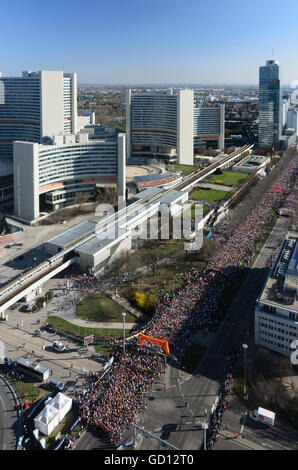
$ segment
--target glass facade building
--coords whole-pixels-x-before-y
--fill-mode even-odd
[[[171,90],[155,92],[132,93],[130,89],[127,93],[126,104],[127,157],[129,163],[140,164],[146,164],[147,160],[154,158],[159,158],[169,162],[172,158],[178,158],[179,163],[193,164],[193,91],[186,89],[173,93]]]
[[[61,71],[42,71],[36,72],[24,71],[20,77],[0,77],[0,157],[9,157],[12,163],[13,149],[13,141],[19,140],[40,143],[44,137],[61,132],[74,133],[76,129],[77,101],[77,83],[76,74],[68,74]]]
[[[280,82],[280,77],[279,64],[274,60],[268,60],[265,66],[261,66],[259,69],[259,147],[269,147],[277,149],[282,132],[282,100]]]

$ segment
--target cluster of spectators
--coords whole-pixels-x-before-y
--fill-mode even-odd
[[[177,288],[170,294],[166,294],[157,301],[156,313],[147,325],[144,333],[152,337],[168,341],[170,346],[170,350],[178,359],[183,357],[184,352],[195,333],[202,328],[209,331],[215,331],[220,320],[218,313],[218,301],[227,285],[232,286],[236,281],[237,273],[241,267],[248,267],[252,262],[258,247],[266,235],[275,218],[276,210],[280,206],[285,195],[290,194],[292,177],[296,170],[296,160],[281,174],[275,185],[282,188],[282,193],[273,187],[266,191],[260,204],[251,211],[243,222],[228,240],[226,239],[219,253],[209,261],[205,268],[199,271],[194,266],[190,272],[185,273],[185,282],[183,286]],[[127,345],[127,349],[124,355],[120,348],[114,355],[114,363],[105,378],[100,381],[104,391],[98,399],[96,391],[92,391],[85,408],[87,415],[88,422],[95,424],[108,433],[114,445],[118,445],[122,438],[123,431],[131,426],[137,414],[144,405],[144,399],[154,381],[159,379],[162,368],[162,359],[158,355],[137,346]]]
[[[123,430],[130,428],[136,415],[145,408],[145,399],[153,383],[157,382],[161,380],[161,372],[162,358],[145,349],[141,349],[135,345],[126,345],[129,349],[124,353],[116,347],[113,356],[114,360],[112,365],[106,374],[94,382],[80,402],[82,417],[86,419],[89,424],[97,426],[102,430],[107,432],[113,445],[117,445],[123,437]]]

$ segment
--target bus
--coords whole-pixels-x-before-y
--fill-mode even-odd
[[[50,375],[50,371],[48,368],[44,367],[39,364],[33,363],[26,359],[21,357],[20,359],[16,361],[16,366],[17,370],[23,373],[24,375],[33,377],[34,378],[41,382],[45,381]]]
[[[290,216],[295,214],[295,211],[292,209],[286,208],[283,208],[279,209],[279,215],[282,216],[290,217]]]

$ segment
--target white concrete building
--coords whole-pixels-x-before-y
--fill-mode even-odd
[[[162,216],[165,223],[163,230],[167,230],[166,223],[170,223],[170,218],[182,212],[184,203],[188,200],[188,192],[173,190],[157,198],[154,202],[148,203],[148,199],[162,192],[161,188],[150,188],[137,194],[134,198],[134,202],[128,206],[121,209],[117,212],[109,214],[99,222],[88,220],[47,241],[45,245],[45,250],[48,255],[55,256],[71,246],[76,246],[73,250],[77,262],[83,271],[91,275],[95,275],[105,268],[107,264],[120,254],[131,249],[133,238],[150,239],[157,239],[158,225],[156,217]],[[148,225],[150,219],[150,233],[148,233]],[[97,215],[104,215],[104,213],[100,214],[97,210]],[[105,210],[105,204],[101,209]]]
[[[293,107],[289,109],[287,113],[287,127],[290,128],[295,129],[296,133],[297,133],[298,129],[298,108]]]
[[[78,193],[88,192],[90,196],[94,194],[96,186],[118,186],[120,195],[125,199],[126,186],[125,173],[125,134],[119,134],[113,138],[94,140],[89,140],[88,134],[81,133],[79,134],[61,134],[53,136],[51,145],[46,145],[30,142],[14,141],[14,213],[17,218],[27,222],[31,222],[39,218],[44,207],[46,212],[63,207],[67,202],[77,198]]]
[[[274,264],[270,271],[264,286],[258,299],[255,311],[255,343],[271,350],[285,355],[290,356],[293,351],[291,347],[292,342],[298,339],[298,237],[296,233],[288,232],[284,239]]]
[[[62,132],[75,133],[77,128],[77,73],[65,73],[61,71],[42,71],[36,72],[24,71],[21,77],[5,77],[0,75],[0,88],[1,92],[0,111],[0,157],[10,159],[12,170],[13,141],[20,140],[41,143],[45,137]]]
[[[287,99],[283,99],[282,102],[282,127],[287,126],[287,127],[291,127],[292,126],[288,126],[287,122],[288,114],[289,104],[289,100]]]
[[[81,114],[77,116],[77,132],[80,132],[85,126],[90,125],[95,125],[95,112],[90,111],[86,111]]]
[[[170,89],[166,92],[157,92],[133,93],[128,89],[126,101],[126,121],[127,143],[127,155],[128,163],[142,164],[153,158],[162,159],[168,161],[176,158],[180,164],[193,165],[193,129],[194,125],[193,106],[194,101],[193,90],[184,89],[175,94]]]
[[[223,103],[216,106],[209,107],[198,104],[194,109],[194,149],[196,153],[199,153],[200,147],[203,145],[210,145],[214,146],[214,141],[217,149],[223,150],[225,146],[225,106]]]

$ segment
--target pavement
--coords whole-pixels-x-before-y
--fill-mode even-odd
[[[44,251],[44,243],[48,240],[79,224],[86,220],[99,220],[103,217],[96,216],[92,213],[87,213],[75,217],[64,224],[60,223],[48,225],[42,225],[30,226],[18,223],[18,226],[22,226],[23,230],[11,234],[12,242],[13,243],[23,242],[23,246],[13,246],[10,248],[0,247],[0,286],[11,280],[23,271],[35,266],[41,262],[46,258]],[[21,260],[18,258],[23,257]]]
[[[231,186],[224,185],[222,184],[204,183],[198,183],[197,186],[199,187],[212,189],[217,190],[225,191],[230,192],[236,189],[235,187]]]
[[[22,418],[20,412],[16,411],[15,407],[16,403],[16,398],[14,390],[6,380],[5,378],[0,375],[0,413],[1,417],[0,438],[0,450],[16,450],[19,437],[22,435]]]

